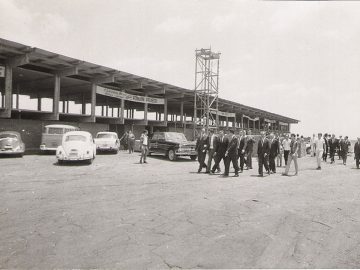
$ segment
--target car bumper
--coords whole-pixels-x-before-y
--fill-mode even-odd
[[[57,147],[47,147],[44,145],[40,145],[40,150],[43,151],[56,151],[57,149]]]
[[[0,154],[12,155],[13,154],[23,154],[24,152],[23,150],[19,150],[7,149],[1,149],[0,152]]]
[[[190,156],[197,155],[197,152],[193,150],[178,150],[174,153],[178,156]]]

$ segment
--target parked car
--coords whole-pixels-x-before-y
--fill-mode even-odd
[[[59,145],[61,145],[63,134],[70,131],[76,131],[81,130],[77,127],[72,126],[70,125],[54,124],[52,125],[46,125],[43,129],[40,147],[40,151],[43,153],[50,152],[55,152]]]
[[[96,146],[91,134],[85,131],[71,131],[64,134],[62,140],[62,144],[57,148],[56,153],[56,157],[59,164],[63,163],[65,161],[85,161],[91,164],[96,156]]]
[[[183,133],[173,132],[155,132],[150,140],[149,154],[155,153],[159,153],[163,154],[168,157],[171,161],[175,160],[180,156],[190,156],[191,160],[195,160],[197,156],[197,152],[195,150],[196,142],[188,141]]]
[[[94,138],[95,142],[97,151],[108,151],[118,153],[120,146],[120,142],[117,133],[113,132],[98,132],[95,139]]]
[[[4,132],[0,132],[0,154],[11,155],[15,155],[21,157],[22,157],[25,151],[25,145],[22,141],[20,133],[13,131],[2,131]]]

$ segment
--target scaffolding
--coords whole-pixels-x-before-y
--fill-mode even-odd
[[[212,52],[211,49],[199,49],[195,50],[196,62],[195,67],[194,112],[194,139],[196,136],[196,130],[199,125],[207,131],[211,128],[215,128],[219,126],[218,104],[219,78],[219,68],[220,52],[216,53]]]

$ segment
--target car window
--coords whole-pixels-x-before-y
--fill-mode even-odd
[[[64,133],[64,129],[62,128],[50,128],[52,127],[48,128],[48,134],[62,134]]]
[[[67,135],[65,139],[65,142],[72,141],[81,141],[86,142],[86,137],[81,135]]]
[[[97,134],[97,137],[95,138],[103,138],[116,139],[117,138],[115,134]]]
[[[170,133],[166,133],[166,140],[170,141],[179,142],[186,142],[187,140],[184,134],[183,133],[179,133],[171,132]]]
[[[6,134],[0,134],[0,139],[5,138],[17,138],[17,135],[15,134],[10,134],[4,133]]]

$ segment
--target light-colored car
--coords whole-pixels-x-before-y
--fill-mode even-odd
[[[21,136],[18,132],[12,131],[2,131],[4,132],[0,132],[0,154],[9,155],[15,155],[21,157],[22,157],[25,151],[25,145],[22,141]]]
[[[64,134],[62,140],[62,144],[57,148],[56,153],[56,157],[59,164],[63,163],[65,161],[85,161],[91,164],[96,156],[96,146],[93,139],[91,133],[84,131],[71,131]]]
[[[61,145],[63,135],[67,132],[81,130],[77,127],[76,127],[68,125],[56,124],[52,124],[54,125],[46,125],[43,129],[40,147],[40,152],[45,153],[51,151],[55,152],[58,146]]]
[[[98,132],[95,139],[94,138],[95,142],[97,151],[108,151],[118,153],[120,146],[120,142],[117,133],[113,132]]]

